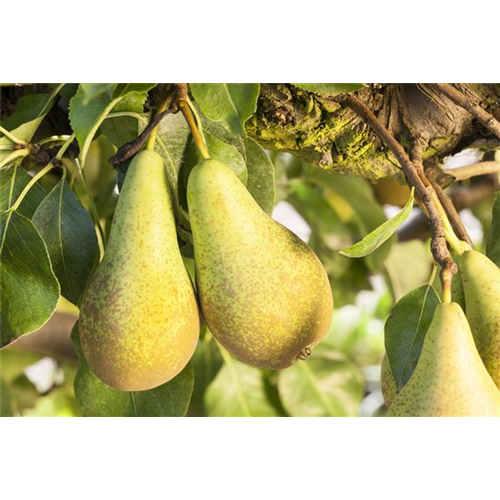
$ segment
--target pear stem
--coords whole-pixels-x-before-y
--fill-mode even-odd
[[[187,100],[181,98],[178,102],[178,106],[182,113],[190,129],[193,139],[198,150],[203,159],[206,160],[210,159],[210,154],[201,134],[192,111]]]
[[[156,110],[155,117],[158,117],[168,109],[172,100],[172,94],[168,93],[161,101],[158,106]],[[155,143],[158,134],[159,122],[152,130],[147,142],[146,149],[154,151]]]

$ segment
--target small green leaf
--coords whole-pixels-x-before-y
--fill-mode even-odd
[[[376,250],[394,234],[398,227],[400,227],[408,217],[413,207],[414,197],[413,199],[413,193],[405,206],[399,213],[389,220],[385,222],[380,226],[367,235],[359,242],[349,247],[342,249],[339,253],[352,258],[364,257],[372,253]]]
[[[496,193],[495,199],[492,210],[492,222],[489,231],[487,239],[486,250],[486,254],[496,265],[500,267],[500,193]]]
[[[357,226],[359,235],[363,237],[385,222],[387,219],[382,208],[375,198],[369,183],[365,180],[354,176],[336,174],[316,167],[306,166],[306,175],[307,179],[331,191],[342,198],[346,203],[352,207],[353,221]],[[364,258],[371,271],[375,272],[381,269],[390,251],[393,237],[386,242],[372,254]]]
[[[303,90],[320,94],[329,95],[333,95],[341,93],[346,93],[353,92],[359,90],[363,88],[363,84],[357,83],[294,83],[293,85]]]
[[[205,394],[205,408],[208,416],[221,417],[233,417],[238,416],[249,417],[264,416],[268,417],[279,416],[279,411],[272,403],[266,392],[265,376],[263,371],[235,360],[224,350],[224,364],[208,388]]]
[[[315,351],[312,356],[305,361],[299,361],[289,368],[282,371],[279,376],[278,387],[281,400],[285,409],[291,416],[302,417],[332,417],[357,416],[364,389],[364,380],[359,368],[349,361],[339,353],[323,350],[325,351]]]
[[[276,195],[274,166],[267,153],[256,141],[251,138],[247,137],[244,141],[246,151],[248,176],[247,188],[257,202],[266,213],[271,214],[274,208]]]
[[[30,181],[32,177],[24,170],[16,165],[11,168],[4,170],[0,170],[0,212],[5,211],[13,204],[26,186]],[[17,210],[18,213],[28,218],[31,218],[39,205],[47,194],[44,188],[37,182],[33,185],[24,198]]]
[[[107,385],[95,376],[84,359],[78,334],[78,322],[73,329],[72,340],[78,355],[80,364],[74,383],[75,394],[78,402],[85,416],[92,417],[181,417],[186,415],[192,395],[194,384],[194,372],[190,363],[177,376],[167,383],[153,389],[145,391],[128,392],[115,389]]]
[[[59,285],[53,272],[45,244],[31,221],[18,213],[12,213],[1,212],[0,217],[0,311],[1,336],[0,346],[3,347],[22,335],[33,332],[45,324],[54,312],[59,298]]]
[[[63,178],[53,189],[38,207],[32,220],[46,244],[51,260],[54,272],[60,283],[62,295],[76,305],[89,276],[95,258],[98,253],[98,245],[93,222],[86,210],[82,206],[78,199]]]
[[[399,391],[408,381],[418,361],[425,336],[433,317],[435,309],[439,303],[439,298],[432,287],[425,285],[410,292],[397,302],[385,324],[385,346],[391,369]]]
[[[260,89],[259,84],[253,83],[194,83],[190,85],[190,89],[196,101],[205,115],[212,120],[220,122],[230,131],[242,136],[246,135],[244,126],[249,117],[255,112]]]

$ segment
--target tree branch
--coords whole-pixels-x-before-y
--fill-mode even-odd
[[[452,276],[457,271],[457,267],[452,258],[447,245],[445,229],[440,210],[443,210],[436,193],[424,174],[422,155],[427,143],[421,139],[417,138],[412,151],[412,161],[408,156],[402,146],[380,122],[370,109],[355,96],[351,94],[343,98],[343,103],[355,112],[368,124],[391,151],[397,159],[405,173],[410,183],[416,189],[417,197],[424,206],[431,223],[431,251],[435,261],[439,264],[442,269],[441,275],[445,300],[449,302]]]
[[[479,105],[460,91],[449,84],[445,83],[430,84],[435,87],[440,93],[444,95],[454,103],[459,106],[465,109],[490,131],[500,139],[500,122],[492,115]]]
[[[455,179],[459,181],[468,179],[472,177],[491,174],[500,174],[500,162],[494,161],[486,161],[460,167],[447,169],[445,171],[448,175],[452,175]]]

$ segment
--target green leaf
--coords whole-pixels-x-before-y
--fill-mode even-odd
[[[95,376],[84,359],[78,334],[78,322],[73,329],[72,340],[78,355],[80,364],[74,384],[76,398],[85,416],[92,417],[181,417],[186,415],[192,395],[194,384],[194,372],[191,364],[187,365],[182,372],[169,382],[151,390],[132,392],[120,391],[107,385]]]
[[[0,212],[6,211],[15,201],[32,178],[26,171],[19,167],[15,166],[5,170],[0,170]],[[31,218],[39,205],[47,194],[44,188],[37,182],[33,185],[24,198],[17,210],[18,213],[28,218]]]
[[[150,90],[154,88],[158,84],[154,83],[123,83],[117,85],[114,91],[114,97],[116,97],[134,94],[146,94]]]
[[[320,94],[329,95],[336,95],[334,94],[353,92],[359,90],[363,88],[363,84],[355,83],[294,83],[293,85],[303,90]]]
[[[55,310],[59,296],[59,285],[53,272],[45,244],[31,221],[20,214],[2,212],[0,216],[0,282],[1,288],[0,301],[1,347],[5,346],[24,334],[31,333],[45,324]]]
[[[324,187],[341,197],[345,202],[352,207],[352,218],[354,223],[358,226],[359,234],[363,237],[367,234],[375,229],[387,220],[383,209],[374,197],[373,192],[369,184],[366,180],[354,176],[335,174],[316,167],[306,166],[305,175],[307,179]],[[394,237],[386,242],[372,254],[364,258],[371,271],[375,272],[381,269],[389,253]]]
[[[71,125],[80,147],[80,155],[82,166],[85,164],[86,157],[91,143],[100,126],[111,111],[123,98],[123,95],[112,99],[106,94],[101,94],[95,97],[89,102],[86,101],[86,95],[81,85],[77,92],[70,102],[70,108],[69,117]]]
[[[495,199],[492,210],[492,222],[489,231],[487,239],[486,250],[486,254],[496,265],[500,267],[500,193],[496,193]]]
[[[300,417],[332,417],[357,416],[364,389],[364,379],[359,369],[340,354],[333,351],[315,351],[312,356],[305,361],[299,361],[289,368],[282,371],[279,376],[278,387],[282,402],[285,409],[291,416]]]
[[[83,99],[83,104],[88,105],[90,101],[96,97],[100,96],[104,94],[111,96],[117,84],[115,83],[81,83],[80,87],[82,90],[84,98]]]
[[[357,258],[364,257],[374,252],[394,234],[398,227],[400,227],[408,217],[413,207],[414,199],[412,195],[404,207],[399,213],[389,220],[385,222],[363,238],[362,240],[351,246],[341,250],[340,253],[351,258]]]
[[[237,416],[250,417],[268,417],[279,416],[279,411],[272,403],[266,391],[266,385],[265,376],[263,371],[240,362],[230,357],[228,353],[224,351],[224,364],[208,388],[205,394],[205,408],[208,416],[215,417],[233,417]]]
[[[438,296],[432,287],[425,285],[410,292],[396,303],[385,325],[385,346],[391,369],[399,391],[408,381],[418,361],[425,336],[433,317],[435,309],[440,302]]]
[[[427,283],[429,278],[433,262],[427,243],[417,239],[394,244],[388,257],[385,262],[386,273],[394,296],[396,301],[412,290]]]
[[[211,333],[203,326],[200,335],[200,339],[194,354],[191,360],[194,370],[195,377],[194,390],[189,411],[189,416],[205,416],[204,399],[204,395],[207,388],[219,371],[223,363],[220,351]]]
[[[194,83],[190,85],[190,89],[196,101],[205,115],[212,120],[220,122],[230,131],[242,136],[246,135],[244,126],[249,117],[255,112],[260,89],[259,84],[253,83]]]
[[[251,138],[247,137],[244,141],[246,152],[246,165],[248,173],[247,189],[265,212],[271,214],[274,208],[276,195],[274,166],[268,155],[265,151],[256,141]]]
[[[34,94],[26,96],[20,99],[16,106],[16,109],[12,115],[2,120],[2,126],[8,130],[19,139],[28,142],[31,140],[43,119],[50,110],[53,104],[55,97],[65,84],[60,84],[55,87],[51,93],[41,94]]]
[[[59,281],[62,295],[76,305],[84,289],[95,259],[98,253],[98,245],[93,222],[88,213],[82,206],[76,196],[63,178],[53,189],[38,207],[32,220],[46,244],[55,274]]]

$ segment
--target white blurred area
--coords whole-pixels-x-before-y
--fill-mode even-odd
[[[311,230],[309,226],[292,205],[285,201],[281,201],[275,207],[272,215],[273,219],[280,223],[289,229],[305,242],[308,242],[311,234]]]
[[[35,363],[25,368],[24,372],[27,378],[35,387],[38,393],[42,394],[46,393],[56,385],[61,385],[64,381],[64,375],[63,371],[55,360],[49,357],[45,357]]]

